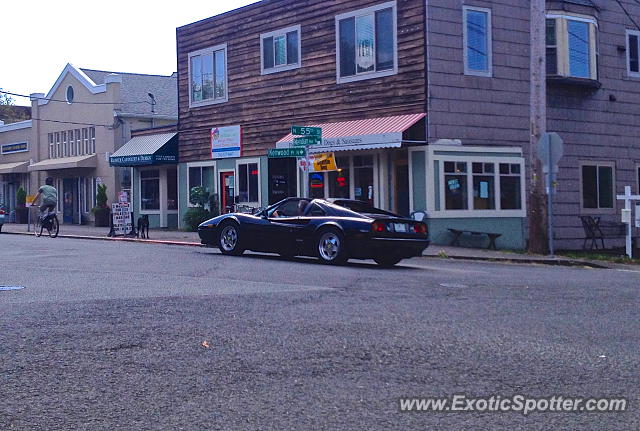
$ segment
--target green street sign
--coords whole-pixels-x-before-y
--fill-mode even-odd
[[[301,157],[305,157],[306,153],[306,149],[303,147],[294,147],[296,148],[273,149],[268,150],[268,158],[286,158]]]
[[[321,137],[322,135],[322,129],[317,127],[308,127],[296,126],[292,126],[291,133],[294,135],[300,136],[317,137]]]
[[[294,138],[293,142],[293,146],[296,147],[304,147],[312,145],[316,145],[321,143],[321,139],[316,137],[300,137],[298,138]]]

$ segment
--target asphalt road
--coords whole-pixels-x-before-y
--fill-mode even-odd
[[[0,430],[214,430],[407,430],[411,429],[474,430],[634,430],[640,428],[640,272],[475,263],[422,258],[410,260],[393,270],[383,270],[368,262],[333,268],[303,258],[293,262],[270,256],[224,257],[212,249],[0,235],[0,285],[24,285],[24,290],[0,291]],[[525,395],[529,396],[628,397],[630,408],[626,413],[431,413],[399,413],[399,398],[404,396],[453,396]]]

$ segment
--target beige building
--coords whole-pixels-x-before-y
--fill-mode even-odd
[[[28,189],[28,194],[34,194],[47,177],[53,177],[59,193],[58,212],[63,223],[82,223],[92,220],[91,209],[95,206],[97,184],[107,185],[108,204],[115,202],[120,191],[132,191],[131,169],[110,167],[109,157],[131,139],[132,130],[175,124],[177,120],[177,76],[158,76],[79,69],[68,63],[47,95],[36,93],[31,95],[32,121],[0,126],[0,144],[27,142],[27,151],[0,155],[0,174],[8,192],[4,194],[5,206],[12,208],[17,183]]]
[[[16,195],[19,188],[21,187],[27,191],[31,190],[31,177],[28,171],[28,166],[31,160],[35,160],[37,151],[32,141],[32,121],[28,120],[9,124],[0,123],[0,207],[4,208],[8,214],[15,210],[16,204]]]

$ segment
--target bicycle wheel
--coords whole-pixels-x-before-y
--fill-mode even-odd
[[[59,230],[59,222],[57,218],[58,217],[54,215],[50,222],[49,231],[49,235],[51,238],[55,238],[58,236]]]
[[[34,225],[34,232],[37,237],[39,237],[42,235],[44,228],[43,224],[42,226],[42,221],[40,217],[38,217],[38,218]]]

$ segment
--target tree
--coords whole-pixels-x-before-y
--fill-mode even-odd
[[[30,119],[30,109],[27,107],[15,106],[15,100],[8,94],[4,93],[0,93],[0,119],[6,123],[11,123]],[[0,91],[2,91],[1,87]]]

